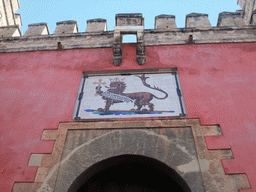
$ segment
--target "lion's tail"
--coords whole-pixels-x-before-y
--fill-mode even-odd
[[[159,88],[154,86],[155,87],[152,87],[148,84],[146,83],[146,79],[150,77],[145,77],[145,74],[144,74],[140,76],[136,76],[139,77],[142,81],[143,85],[151,89],[159,91],[165,94],[165,97],[161,98],[158,97],[154,95],[152,96],[155,97],[157,99],[162,100],[167,98],[168,96],[168,94],[163,90]]]
[[[156,90],[157,90],[165,94],[165,97],[161,98],[160,98],[154,95],[152,96],[155,97],[157,99],[162,100],[167,98],[168,97],[168,93],[164,92],[166,91],[160,89],[156,87],[155,91]],[[153,87],[152,89],[154,89]]]

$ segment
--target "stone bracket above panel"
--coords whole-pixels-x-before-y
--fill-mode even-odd
[[[139,65],[143,65],[144,64],[146,60],[145,53],[144,34],[144,27],[142,26],[117,26],[115,27],[114,28],[114,34],[113,53],[113,62],[115,66],[119,66],[122,62],[122,35],[127,34],[135,34],[137,37],[137,47],[136,52],[137,62]]]

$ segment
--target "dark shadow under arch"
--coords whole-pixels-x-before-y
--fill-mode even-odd
[[[96,163],[87,169],[79,176],[76,179],[69,188],[68,192],[79,192],[86,191],[91,192],[91,191],[95,192],[99,191],[103,192],[114,191],[121,192],[130,191],[148,192],[155,191],[153,192],[171,191],[173,190],[177,192],[191,192],[191,191],[187,184],[181,176],[174,170],[165,164],[156,159],[140,155],[121,155],[106,159]]]

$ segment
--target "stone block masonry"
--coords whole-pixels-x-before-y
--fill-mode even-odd
[[[63,35],[67,34],[78,33],[78,29],[77,22],[75,21],[65,21],[61,22],[57,22],[56,24],[56,28],[54,32],[55,35]]]
[[[155,21],[155,29],[144,29],[144,37],[143,44],[146,46],[163,45],[184,44],[188,44],[189,40],[189,37],[193,37],[193,44],[212,43],[247,42],[256,42],[255,33],[256,35],[256,26],[246,25],[242,19],[241,14],[237,13],[230,13],[224,12],[219,14],[219,17],[217,27],[212,27],[206,14],[191,13],[186,16],[186,28],[176,28],[175,17],[164,15],[156,16]],[[103,19],[87,20],[88,25],[86,31],[87,32],[78,32],[78,27],[76,21],[68,21],[58,22],[54,34],[50,35],[47,24],[45,23],[31,24],[23,36],[19,37],[21,34],[17,27],[0,27],[0,52],[16,52],[42,50],[58,50],[58,42],[61,42],[63,50],[81,48],[93,48],[112,47],[114,43],[114,35],[113,31],[107,31],[107,22]],[[121,25],[138,25],[143,26],[144,19],[143,19],[141,14],[127,14],[131,16],[125,22],[124,17],[126,14],[117,14],[116,18],[116,22],[120,27],[125,27]],[[119,42],[123,42],[121,38]]]
[[[174,169],[177,173],[183,177],[190,188],[192,192],[201,192],[205,191],[210,192],[237,191],[241,189],[249,188],[249,184],[244,174],[229,175],[225,175],[220,159],[222,158],[227,159],[233,158],[232,152],[228,150],[208,151],[204,139],[204,135],[221,135],[221,129],[217,126],[201,126],[197,119],[191,120],[186,119],[182,120],[170,120],[113,122],[65,123],[60,124],[58,130],[45,130],[43,136],[42,140],[52,139],[56,140],[53,152],[52,154],[40,154],[31,156],[29,160],[37,162],[40,158],[39,168],[34,183],[16,183],[13,192],[38,191],[38,192],[51,191],[67,191],[76,178],[88,168],[99,161],[124,154],[142,155],[156,159],[166,164]]]

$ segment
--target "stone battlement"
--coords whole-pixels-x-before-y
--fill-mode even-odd
[[[237,27],[252,26],[245,23],[242,17],[242,10],[238,10],[237,12],[223,12],[219,14],[217,26],[211,26],[210,22],[208,18],[208,14],[196,13],[191,13],[186,16],[185,25],[185,29],[192,28],[197,28],[198,30],[207,28],[230,27]],[[144,19],[141,14],[116,14],[116,26],[144,26]],[[155,21],[154,30],[167,30],[171,31],[177,29],[174,15],[160,15],[155,17]],[[76,21],[63,21],[56,23],[56,28],[53,35],[59,34],[58,35],[79,33],[77,23]],[[24,35],[25,36],[29,36],[50,35],[47,23],[37,23],[28,25],[28,28]],[[86,32],[100,32],[107,31],[107,20],[103,19],[91,19],[87,21],[87,25]],[[16,25],[12,25],[8,26],[0,27],[0,38],[11,37],[22,36],[20,32],[17,36],[17,31],[12,30],[12,32],[6,33],[5,31],[8,27],[14,29],[19,27]],[[256,24],[256,13],[253,13],[252,20],[252,25]],[[123,16],[126,15],[126,17]]]
[[[218,22],[216,27],[211,26],[209,19],[207,14],[193,13],[186,15],[186,21],[185,28],[177,28],[175,21],[175,16],[171,15],[160,15],[155,17],[155,25],[154,29],[143,29],[143,40],[145,46],[161,45],[182,44],[216,43],[235,42],[255,42],[256,26],[254,25],[246,25],[242,17],[241,11],[235,12],[223,12],[219,14]],[[49,33],[48,25],[44,23],[33,24],[29,25],[27,30],[23,36],[20,36],[21,32],[20,31],[19,26],[8,26],[0,27],[0,52],[32,51],[37,50],[61,50],[57,48],[61,45],[61,49],[87,48],[108,47],[112,47],[114,42],[114,31],[107,31],[107,21],[104,19],[93,19],[87,21],[87,25],[86,32],[79,32],[77,22],[75,21],[67,21],[57,22],[55,30],[53,34]],[[125,29],[127,29],[128,34],[132,34],[131,27],[138,26],[144,27],[144,19],[141,14],[116,14],[116,27],[122,27],[124,28],[121,33],[121,43],[122,41],[122,36],[127,34]],[[252,18],[252,23],[255,24],[254,17]]]
[[[238,0],[238,4],[242,9],[235,12],[223,12],[219,14],[217,26],[212,26],[208,18],[208,14],[196,13],[191,13],[186,15],[185,28],[177,28],[174,15],[159,15],[155,17],[154,29],[144,29],[144,19],[141,13],[117,14],[115,18],[116,22],[116,26],[113,31],[108,31],[107,26],[107,20],[98,18],[96,19],[87,20],[87,27],[85,32],[79,32],[77,22],[75,21],[64,21],[56,23],[56,28],[53,34],[50,34],[47,23],[29,24],[26,32],[22,35],[19,27],[22,22],[8,22],[0,26],[0,52],[11,52],[43,50],[61,50],[79,48],[89,48],[112,47],[117,59],[120,57],[120,45],[122,42],[122,37],[127,34],[133,34],[137,35],[137,41],[139,44],[137,48],[141,51],[140,56],[144,54],[144,46],[184,44],[219,43],[242,42],[255,42],[256,26],[256,5],[255,0]],[[10,4],[17,5],[12,10],[13,16],[19,5],[17,0],[5,0],[5,5]],[[6,15],[6,21],[9,21]],[[13,21],[16,19],[12,17]]]

